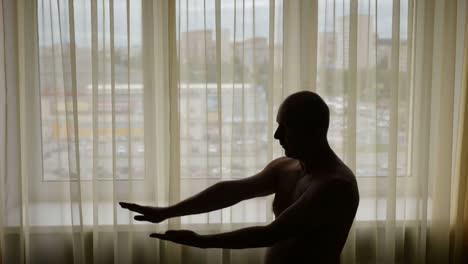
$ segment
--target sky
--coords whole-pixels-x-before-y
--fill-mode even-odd
[[[253,37],[253,1],[255,1],[255,35],[267,38],[269,27],[269,0],[237,0],[235,5],[233,0],[221,0],[221,28],[230,33],[230,39],[234,40],[234,10],[236,6],[236,40],[240,42],[244,30],[244,39]],[[44,0],[38,0],[38,21],[40,36],[40,46],[46,46],[51,44],[53,35],[55,43],[59,43],[59,23],[63,33],[68,33],[68,1]],[[206,13],[206,28],[215,31],[215,0],[178,0],[177,5],[177,16],[176,20],[181,32],[204,29]],[[364,15],[370,14],[374,20],[377,12],[377,30],[380,38],[390,38],[392,29],[392,10],[393,0],[378,1],[377,10],[375,6],[376,0],[370,1],[358,1],[358,13]],[[90,0],[74,0],[75,36],[78,46],[91,46],[91,11]],[[333,31],[333,13],[336,18],[349,15],[349,0],[319,0],[319,16],[318,21],[319,31]],[[127,45],[127,15],[126,0],[114,0],[114,35],[116,47]],[[142,23],[141,18],[141,0],[129,0],[131,4],[130,9],[130,46],[141,46]],[[107,35],[109,31],[109,1],[98,1],[98,28],[102,33],[103,21],[106,21]],[[400,12],[400,39],[406,39],[407,32],[408,0],[402,0]],[[281,19],[282,14],[282,1],[276,0],[276,19]],[[280,26],[277,20],[276,27]],[[59,20],[59,8],[61,16]],[[103,9],[103,2],[106,6]],[[189,8],[187,13],[187,3]]]

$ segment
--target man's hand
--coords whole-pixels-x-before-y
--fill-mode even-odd
[[[119,201],[120,206],[125,209],[141,214],[142,215],[137,215],[133,218],[138,221],[146,221],[154,223],[159,223],[167,219],[168,217],[166,212],[166,208],[162,207],[156,207],[144,206],[132,203],[120,202]]]
[[[176,243],[195,247],[204,248],[205,248],[203,237],[192,231],[188,230],[169,230],[164,233],[165,234],[157,233],[152,233],[149,237],[158,238],[164,240],[170,241]]]

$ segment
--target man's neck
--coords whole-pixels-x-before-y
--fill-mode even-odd
[[[320,148],[316,148],[314,152],[312,152],[307,156],[301,162],[306,171],[314,174],[330,170],[336,167],[338,158],[331,148],[327,145]]]

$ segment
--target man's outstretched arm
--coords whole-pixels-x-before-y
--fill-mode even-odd
[[[272,245],[281,240],[322,227],[330,222],[339,221],[352,209],[346,202],[346,196],[349,191],[349,186],[340,182],[332,182],[322,186],[310,186],[304,193],[294,204],[289,207],[276,219],[267,226],[256,226],[237,230],[230,232],[208,235],[200,235],[192,231],[186,230],[169,230],[165,234],[153,233],[151,237],[159,238],[181,244],[203,248],[227,248],[236,249],[260,247],[267,247]]]
[[[278,240],[278,236],[271,230],[269,226],[256,226],[235,230],[235,231],[209,235],[201,235],[189,230],[170,230],[163,234],[158,233],[154,233],[149,236],[165,240],[180,244],[202,248],[220,248],[239,249],[261,247],[268,247],[273,245]]]
[[[135,216],[136,220],[153,222],[157,223],[169,218],[187,215],[198,214],[216,210],[231,206],[243,200],[269,195],[275,192],[276,179],[276,175],[285,161],[282,157],[271,162],[261,171],[255,175],[241,180],[233,180],[220,182],[213,185],[201,192],[174,205],[167,207],[157,207],[143,206],[136,204],[120,202],[120,205],[124,208],[142,214],[141,216]]]

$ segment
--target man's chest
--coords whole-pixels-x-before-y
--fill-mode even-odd
[[[312,185],[316,184],[316,183],[303,175],[289,175],[289,177],[284,177],[277,182],[275,197],[273,203],[272,207],[275,214],[277,216],[288,207],[292,204]]]

